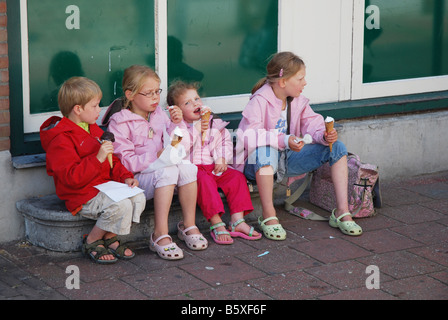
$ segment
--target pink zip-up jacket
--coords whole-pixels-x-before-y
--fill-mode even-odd
[[[283,102],[275,96],[271,86],[267,83],[252,95],[249,102],[242,113],[242,117],[237,132],[237,138],[235,161],[234,167],[240,171],[244,171],[244,164],[248,156],[259,147],[269,145],[281,151],[286,148],[285,141],[285,133],[279,133],[275,127],[281,116]],[[291,101],[291,113],[290,134],[301,137],[307,134],[311,135],[314,143],[329,145],[324,139],[325,125],[322,115],[316,113],[310,108],[309,99],[301,95]]]
[[[184,135],[181,143],[185,148],[188,158],[193,164],[200,165],[207,165],[217,163],[221,164],[221,159],[224,158],[227,164],[232,164],[233,160],[233,145],[230,133],[225,127],[230,123],[219,119],[214,119],[212,114],[209,124],[209,128],[207,131],[204,146],[202,146],[202,136],[199,125],[196,127],[183,121],[178,125]],[[212,121],[213,121],[213,125],[211,126]]]
[[[163,148],[163,135],[164,129],[169,133],[174,130],[176,124],[172,123],[167,114],[158,106],[155,111],[151,113],[149,121],[127,109],[124,109],[112,115],[109,122],[108,130],[113,133],[115,137],[114,148],[114,153],[121,161],[126,168],[135,174],[144,170],[157,159],[157,152]],[[150,132],[152,128],[152,139]]]

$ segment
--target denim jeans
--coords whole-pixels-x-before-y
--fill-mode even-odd
[[[288,149],[286,152],[286,177],[293,177],[310,172],[318,168],[328,161],[331,166],[342,158],[348,154],[345,146],[342,142],[338,141],[333,144],[332,152],[330,153],[329,147],[319,144],[313,144],[305,145],[299,153]],[[256,149],[248,158],[245,165],[244,172],[247,179],[254,181],[256,172],[262,167],[270,165],[276,174],[278,168],[278,164],[280,157],[280,152],[274,148],[267,146]]]

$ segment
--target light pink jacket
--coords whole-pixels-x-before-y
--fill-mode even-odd
[[[284,150],[286,147],[284,140],[285,134],[279,132],[275,127],[281,115],[283,102],[276,97],[270,85],[266,84],[252,95],[249,102],[242,113],[243,117],[239,125],[237,132],[237,142],[236,149],[235,166],[238,170],[243,171],[245,162],[248,156],[259,147],[269,145],[279,150]],[[323,117],[312,110],[306,97],[301,95],[291,101],[291,113],[290,134],[301,137],[308,133],[312,136],[313,143],[329,145],[324,139],[325,125]]]
[[[220,163],[221,159],[224,158],[227,164],[232,164],[233,158],[233,145],[230,133],[226,128],[229,123],[219,119],[213,119],[212,115],[209,123],[209,128],[207,131],[204,146],[202,146],[202,135],[200,131],[199,122],[197,127],[190,125],[183,121],[178,125],[184,135],[181,143],[185,148],[187,154],[187,158],[194,164],[199,165],[207,165],[216,163]],[[213,125],[210,127],[211,121],[213,121]]]
[[[115,135],[114,150],[114,154],[119,157],[122,163],[127,169],[135,174],[144,170],[157,159],[157,152],[163,148],[163,136],[164,128],[169,134],[177,126],[171,122],[167,114],[158,106],[155,111],[151,113],[150,121],[145,120],[144,118],[126,109],[124,109],[112,115],[107,129]],[[151,139],[149,134],[151,127],[153,131],[153,136]]]

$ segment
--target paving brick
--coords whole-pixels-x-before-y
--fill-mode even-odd
[[[428,222],[411,225],[404,226],[393,228],[391,230],[398,233],[403,235],[409,238],[428,245],[439,243],[440,237],[442,238],[448,239],[448,226],[440,224],[432,221]],[[434,234],[438,234],[439,237],[434,237]]]
[[[363,264],[356,261],[343,261],[337,263],[324,265],[317,267],[304,269],[306,273],[308,273],[321,280],[332,285],[341,290],[346,290],[356,288],[366,288],[366,281],[370,274],[371,273],[366,273],[366,265]],[[394,279],[386,275],[380,278],[382,282]]]
[[[121,280],[153,299],[185,293],[200,289],[208,288],[208,285],[202,281],[188,273],[175,267],[161,270],[158,270],[151,272],[140,273],[129,276],[122,277]]]
[[[430,277],[426,276],[419,276],[388,282],[383,285],[383,290],[401,299],[412,300],[448,300],[448,287],[444,284]]]
[[[379,289],[368,289],[364,287],[357,288],[344,291],[340,291],[336,293],[323,296],[319,297],[320,300],[379,300],[398,300],[398,298],[391,294]]]
[[[227,285],[223,285],[197,290],[191,291],[187,293],[179,295],[166,297],[169,299],[182,300],[223,300],[228,301],[251,300],[251,301],[258,300],[271,300],[272,298],[268,296],[268,295],[253,287],[249,284],[245,282],[239,282]]]
[[[88,283],[81,283],[79,289],[58,288],[58,292],[72,300],[147,300],[148,296],[140,292],[131,286],[118,279],[106,279]]]
[[[250,280],[250,279],[263,277],[267,274],[233,257],[223,257],[219,259],[179,266],[184,270],[212,286],[222,285],[230,283]]]
[[[305,243],[300,243],[294,248],[297,250],[304,253],[317,260],[324,263],[331,263],[339,261],[349,260],[365,256],[372,254],[366,250],[347,241],[340,239],[335,238],[333,239],[323,239]]]
[[[386,274],[396,279],[400,279],[440,271],[446,269],[443,266],[406,251],[394,251],[376,255],[369,257],[357,259],[359,261],[367,265],[374,265],[378,267],[381,274]]]
[[[391,231],[387,229],[382,230],[377,230],[363,233],[363,235],[359,237],[351,237],[347,239],[349,241],[371,252],[376,253],[381,253],[390,251],[401,250],[414,247],[421,246],[421,243],[415,241],[397,233]]]
[[[262,270],[267,273],[271,274],[303,269],[312,266],[320,265],[321,263],[294,249],[294,247],[286,246],[271,248],[265,251],[261,250],[256,252],[238,256],[238,258],[250,265]]]
[[[411,205],[402,205],[404,206],[390,208],[383,210],[384,215],[397,220],[406,224],[414,224],[418,223],[431,221],[435,221],[444,217],[440,212],[437,212],[426,207],[422,204],[413,204]]]
[[[408,251],[413,253],[425,259],[435,262],[444,266],[448,267],[448,242],[442,242],[438,241],[438,243],[430,246],[426,246],[412,249],[408,250]]]
[[[279,300],[298,300],[309,299],[332,293],[337,292],[337,289],[330,285],[302,271],[292,271],[292,272],[273,275],[263,278],[253,280],[249,280],[249,284],[254,287],[270,296],[274,299]]]

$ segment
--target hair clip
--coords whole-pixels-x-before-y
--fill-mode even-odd
[[[283,77],[284,69],[283,68],[280,70],[279,77]]]

